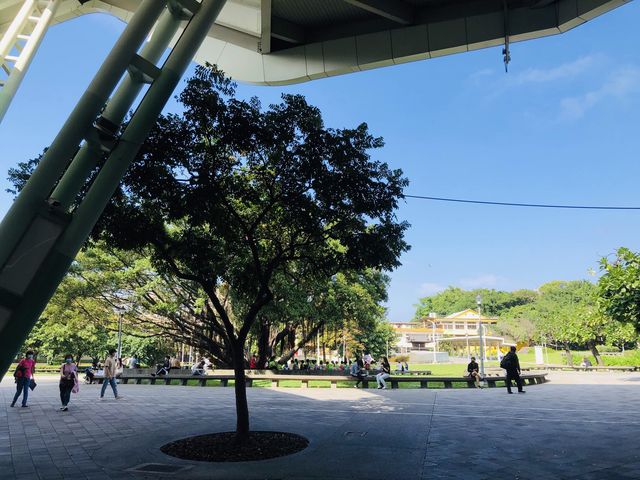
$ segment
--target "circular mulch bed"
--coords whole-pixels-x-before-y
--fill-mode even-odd
[[[290,433],[265,431],[251,431],[247,442],[241,445],[235,445],[235,432],[223,432],[186,438],[169,443],[161,447],[161,452],[181,459],[214,462],[234,462],[264,460],[289,455],[305,449],[309,443],[307,439],[299,435]]]

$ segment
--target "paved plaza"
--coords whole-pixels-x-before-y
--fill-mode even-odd
[[[82,385],[80,394],[72,396],[69,412],[60,412],[56,378],[41,376],[28,409],[8,407],[15,389],[10,377],[0,383],[0,476],[1,480],[28,479],[142,479],[147,478],[277,480],[364,479],[368,480],[407,479],[619,479],[640,478],[640,451],[637,446],[640,428],[640,374],[572,374],[554,373],[549,384],[529,386],[525,395],[507,395],[505,389],[433,389],[370,390],[314,388],[249,388],[252,429],[296,432],[310,439],[309,448],[292,456],[258,462],[215,464],[179,460],[162,454],[158,447],[174,439],[212,432],[233,430],[235,423],[233,388],[130,385],[119,386],[123,399],[116,401],[109,390],[103,401],[98,400],[99,386]],[[175,473],[134,472],[135,468],[156,468],[164,469],[183,468]]]

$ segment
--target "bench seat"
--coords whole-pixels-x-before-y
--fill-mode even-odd
[[[353,382],[357,380],[351,376],[339,375],[332,376],[328,375],[303,375],[289,374],[283,375],[271,373],[246,373],[246,385],[252,387],[254,381],[269,380],[272,387],[279,387],[281,381],[301,381],[301,388],[308,388],[310,382],[330,382],[331,388],[337,388],[339,382]],[[229,381],[235,378],[232,373],[216,373],[207,375],[195,375],[170,374],[162,376],[122,375],[119,379],[121,383],[126,384],[130,382],[137,384],[141,384],[143,380],[149,380],[152,385],[158,383],[166,385],[170,385],[172,381],[178,381],[181,385],[186,386],[189,380],[197,380],[199,385],[204,387],[209,381],[218,381],[224,386],[228,386]],[[433,388],[437,385],[446,388],[454,388],[455,383],[465,384],[469,388],[475,388],[474,378],[462,376],[458,377],[454,376],[450,377],[443,376],[439,377],[427,375],[421,376],[393,375],[385,381],[390,384],[392,389],[397,389],[401,383],[418,383],[421,388]],[[532,385],[546,382],[547,372],[521,374],[524,385]],[[498,382],[506,382],[506,376],[486,376],[485,380],[490,388],[496,387]],[[376,384],[375,376],[369,376],[362,379],[363,388],[369,388],[369,383]],[[99,384],[103,382],[102,375],[95,377]]]
[[[579,366],[557,365],[545,365],[545,370],[566,371],[591,371],[622,372],[636,372],[640,367],[636,366],[597,366],[585,367]]]

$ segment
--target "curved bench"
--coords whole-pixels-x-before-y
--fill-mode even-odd
[[[331,388],[337,388],[339,382],[353,382],[357,380],[351,376],[337,375],[303,375],[289,374],[283,375],[271,373],[246,373],[246,383],[250,388],[255,381],[265,380],[270,381],[272,387],[279,387],[282,381],[300,381],[302,388],[308,388],[310,382],[329,382]],[[173,375],[156,376],[146,375],[122,376],[118,379],[125,385],[131,381],[141,385],[143,380],[147,380],[153,385],[160,383],[166,385],[176,382],[184,386],[188,385],[188,380],[197,380],[198,385],[205,387],[210,381],[219,382],[223,386],[228,386],[230,380],[235,380],[234,374],[229,373],[215,374],[198,376],[177,374]],[[475,387],[473,378],[461,376],[460,377],[416,376],[401,375],[403,376],[392,376],[385,381],[390,384],[392,389],[398,389],[400,383],[410,383],[419,384],[421,388],[433,388],[437,386],[447,388],[454,388],[456,384],[462,384],[470,389]],[[546,383],[547,372],[536,372],[521,375],[524,385],[530,385]],[[498,387],[498,381],[504,385],[506,376],[489,376],[484,379],[490,388]],[[362,380],[363,388],[370,388],[370,384],[376,385],[375,376],[368,376]],[[102,383],[103,378],[96,376],[97,383]]]

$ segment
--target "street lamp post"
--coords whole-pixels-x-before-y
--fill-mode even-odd
[[[117,307],[118,313],[119,313],[118,330],[118,337],[117,354],[117,358],[122,358],[122,326],[124,310],[124,307]]]
[[[483,327],[481,319],[481,309],[482,299],[479,293],[476,298],[476,301],[478,309],[478,328],[480,352],[480,375],[482,379],[485,375],[484,368],[484,361],[485,353],[484,349],[483,332]]]

